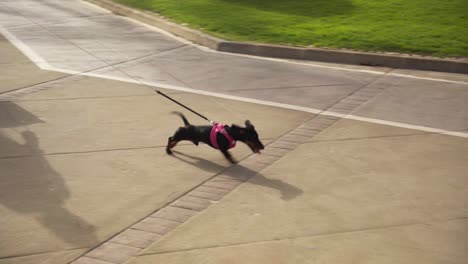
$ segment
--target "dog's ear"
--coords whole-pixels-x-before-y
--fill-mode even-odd
[[[249,128],[254,128],[254,127],[250,121],[248,120],[246,120],[245,123],[246,127]]]
[[[238,133],[243,134],[241,135],[245,134],[245,128],[242,127],[238,125],[234,124],[232,124],[231,127],[231,129],[238,131]]]

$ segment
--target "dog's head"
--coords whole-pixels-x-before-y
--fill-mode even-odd
[[[260,153],[260,150],[264,150],[264,146],[260,140],[254,126],[252,124],[249,120],[245,120],[245,128],[233,124],[232,127],[239,130],[238,132],[240,136],[237,140],[239,140],[243,142],[248,145],[251,150],[255,153]]]

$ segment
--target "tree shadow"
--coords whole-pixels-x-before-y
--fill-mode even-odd
[[[282,200],[290,200],[302,195],[303,192],[300,188],[278,179],[271,179],[266,177],[260,173],[240,164],[233,165],[227,168],[210,161],[183,153],[179,151],[174,151],[174,157],[184,162],[203,170],[216,173],[222,171],[224,175],[231,177],[234,179],[244,180],[249,179],[249,183],[258,185],[280,191]],[[186,159],[179,157],[181,156],[185,157]]]
[[[353,10],[353,6],[350,0],[310,0],[302,1],[280,0],[271,0],[267,1],[261,0],[221,0],[234,5],[239,5],[246,6],[253,9],[283,14],[308,17],[313,18],[330,16],[335,15],[340,15],[349,13]]]
[[[66,200],[70,198],[70,192],[62,176],[49,163],[39,145],[39,137],[33,132],[27,130],[18,132],[12,128],[24,126],[42,121],[26,110],[11,102],[0,102],[0,112],[10,112],[10,118],[0,115],[0,128],[11,128],[24,143],[19,143],[0,130],[0,148],[4,147],[8,150],[20,149],[28,154],[15,157],[5,158],[5,151],[1,160],[0,187],[0,204],[18,213],[30,215],[46,228],[62,240],[72,245],[82,247],[97,244],[96,228],[84,219],[70,211],[65,206]]]

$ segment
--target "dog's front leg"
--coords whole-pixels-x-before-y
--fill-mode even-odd
[[[227,159],[232,163],[234,164],[237,163],[233,158],[229,151],[227,149],[225,150],[221,149],[221,151],[226,158]]]

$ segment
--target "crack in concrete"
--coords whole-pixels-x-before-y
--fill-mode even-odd
[[[240,243],[225,244],[223,245],[217,245],[202,247],[186,249],[174,250],[170,250],[153,253],[146,253],[137,255],[136,257],[141,257],[146,256],[168,254],[182,252],[196,251],[199,250],[232,247],[245,245],[260,244],[274,242],[286,241],[295,239],[320,237],[334,235],[347,234],[363,232],[370,231],[376,231],[380,230],[393,229],[402,227],[406,227],[422,225],[426,225],[438,223],[443,223],[453,221],[468,220],[468,217],[460,217],[458,218],[451,218],[442,220],[438,220],[422,222],[405,223],[392,225],[386,225],[369,228],[356,229],[344,230],[345,231],[327,232],[320,233],[295,236],[286,236],[279,239],[263,240]]]
[[[31,253],[30,254],[18,255],[2,256],[1,255],[0,260],[5,260],[15,258],[25,257],[32,256],[38,256],[47,254],[51,254],[55,253],[71,251],[78,250],[85,250],[90,248],[88,247],[82,247],[78,248],[74,248],[61,250],[55,251],[47,251]]]
[[[88,16],[84,15],[82,16],[78,16],[68,19],[61,19],[45,21],[46,22],[42,23],[36,22],[38,23],[33,22],[26,24],[15,25],[9,26],[5,26],[5,28],[10,29],[14,29],[31,26],[37,26],[37,24],[39,24],[43,26],[49,26],[58,25],[66,23],[75,21],[76,20],[80,20],[84,19],[102,17],[109,16],[112,14],[101,14],[97,15],[92,15]],[[21,14],[21,16],[25,17],[25,16]]]
[[[0,160],[11,159],[25,158],[39,156],[46,156],[67,155],[79,154],[96,153],[106,152],[119,151],[129,151],[134,150],[153,149],[164,148],[167,146],[165,145],[157,145],[153,146],[146,146],[138,147],[120,148],[111,149],[89,150],[81,151],[59,152],[44,153],[36,154],[22,155],[12,156],[8,156],[0,157]],[[194,145],[191,143],[186,143],[182,142],[177,145],[180,146],[189,146]],[[267,141],[269,140],[273,140],[273,138],[262,138],[261,140]]]

